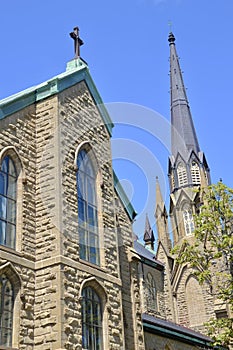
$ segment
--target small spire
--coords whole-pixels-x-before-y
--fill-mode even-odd
[[[158,235],[158,239],[163,245],[165,249],[169,252],[171,248],[171,241],[169,236],[168,227],[167,217],[168,217],[165,204],[161,193],[161,190],[158,177],[156,177],[156,203],[155,210],[156,226]]]
[[[158,206],[159,205],[161,209],[164,208],[165,205],[164,202],[162,195],[159,181],[158,176],[156,176],[156,206]]]
[[[153,251],[154,247],[154,243],[155,239],[153,231],[150,225],[149,219],[147,214],[146,213],[145,228],[144,235],[143,239],[145,243],[146,246],[150,246],[150,247]]]

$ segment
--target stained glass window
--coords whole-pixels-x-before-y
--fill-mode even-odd
[[[157,310],[157,294],[155,281],[151,273],[148,273],[146,277],[146,298],[147,308],[153,310]]]

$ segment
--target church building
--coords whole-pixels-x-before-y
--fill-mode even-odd
[[[111,150],[111,139],[113,124],[89,72],[88,65],[80,56],[80,47],[82,43],[77,26],[71,34],[75,44],[75,58],[67,63],[66,71],[41,84],[25,90],[0,101],[0,350],[152,350],[211,349],[211,339],[204,334],[203,321],[216,314],[212,300],[198,284],[192,272],[185,267],[177,266],[174,259],[170,254],[171,243],[167,222],[168,216],[157,180],[157,200],[155,212],[159,241],[156,255],[153,250],[155,238],[147,217],[144,238],[145,244],[135,241],[132,226],[136,213],[128,199],[112,167]],[[209,170],[204,153],[200,151],[187,99],[175,46],[175,37],[169,34],[170,51],[172,138],[172,153],[169,160],[169,175],[171,192],[170,206],[175,244],[182,242],[184,237],[192,239],[193,215],[199,209],[199,198],[193,193],[192,187],[210,184]]]

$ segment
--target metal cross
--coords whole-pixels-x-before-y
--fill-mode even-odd
[[[169,20],[168,23],[169,29],[171,33],[172,31],[172,24],[173,24],[171,20]]]
[[[80,40],[79,33],[79,29],[80,28],[76,27],[72,30],[74,31],[70,33],[71,38],[74,39],[74,44],[75,58],[81,57],[80,56],[80,46],[84,44],[84,43],[81,38]]]

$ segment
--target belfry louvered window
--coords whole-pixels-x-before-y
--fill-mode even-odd
[[[16,232],[16,208],[17,186],[17,175],[15,165],[12,159],[8,156],[3,158],[0,169],[0,244],[11,248],[15,248]]]
[[[177,171],[178,181],[180,187],[186,185],[188,182],[187,175],[187,171],[186,167],[184,163],[180,162],[177,167]]]
[[[195,184],[200,184],[201,182],[200,173],[200,169],[197,163],[198,162],[192,161],[191,168],[191,173],[192,183]]]
[[[84,148],[78,154],[77,164],[78,168],[77,174],[78,204],[78,216],[79,238],[79,246],[80,258],[88,261],[99,266],[100,262],[99,245],[98,220],[97,204],[96,193],[96,173],[92,162],[90,157],[88,153]]]

